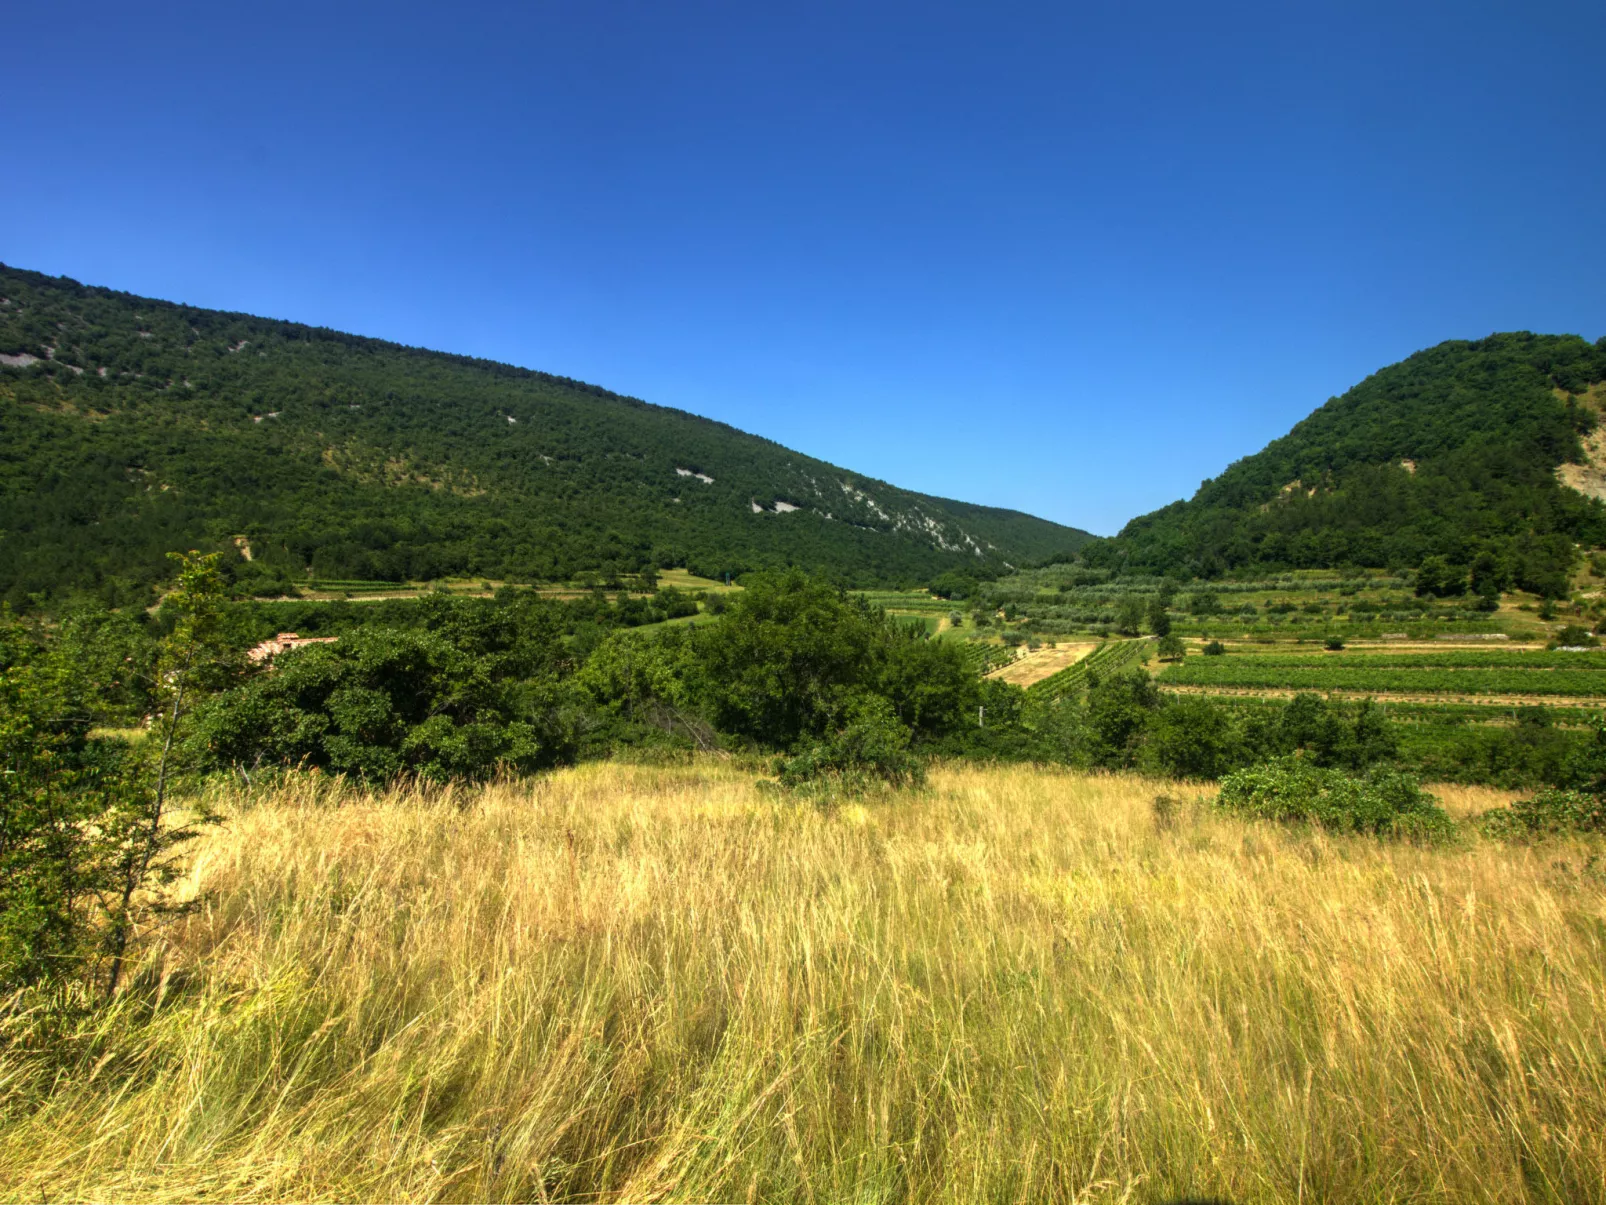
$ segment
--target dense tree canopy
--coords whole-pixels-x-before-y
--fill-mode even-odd
[[[1560,592],[1574,544],[1606,542],[1606,507],[1558,483],[1556,467],[1581,456],[1580,435],[1594,429],[1606,366],[1606,339],[1593,345],[1578,337],[1514,333],[1440,344],[1375,374],[1316,411],[1285,436],[1203,484],[1194,497],[1133,520],[1117,537],[1085,550],[1092,564],[1204,575],[1247,566],[1322,568],[1346,565],[1406,568],[1435,556],[1434,580],[1448,590],[1483,555],[1485,577],[1545,593]]]
[[[399,581],[467,575],[504,580],[554,580],[680,564],[707,575],[795,565],[863,585],[925,580],[953,569],[983,572],[1077,548],[1087,535],[1027,515],[913,494],[806,457],[730,427],[548,374],[288,323],[155,301],[0,266],[0,595],[20,608],[31,594],[91,589],[110,602],[136,601],[166,572],[165,553],[176,548],[250,546],[254,559],[234,568],[264,589],[307,577]]]

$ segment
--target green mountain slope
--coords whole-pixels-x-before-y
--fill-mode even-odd
[[[1203,484],[1193,497],[1131,521],[1118,536],[1087,549],[1086,559],[1098,565],[1211,574],[1242,567],[1418,566],[1428,556],[1444,557],[1451,565],[1496,564],[1495,574],[1531,589],[1555,589],[1578,544],[1606,543],[1606,507],[1558,482],[1558,467],[1587,457],[1579,438],[1594,430],[1606,375],[1606,339],[1593,345],[1578,337],[1514,333],[1440,344],[1383,370],[1318,409],[1284,436]]]
[[[705,575],[791,563],[865,584],[920,580],[954,569],[990,569],[1074,550],[1090,536],[1022,513],[914,494],[807,457],[734,428],[548,374],[289,323],[156,301],[0,266],[0,597],[93,588],[109,598],[130,596],[166,573],[165,551],[246,538],[255,555],[248,574],[394,580],[458,575],[529,581],[683,564]]]

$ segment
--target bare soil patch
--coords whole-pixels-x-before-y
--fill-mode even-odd
[[[1098,647],[1098,642],[1069,644],[1064,643],[1044,647],[1026,654],[1010,664],[992,672],[988,676],[1026,688],[1082,660]]]

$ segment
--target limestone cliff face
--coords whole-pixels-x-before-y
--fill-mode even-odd
[[[1594,431],[1581,439],[1584,454],[1582,462],[1562,464],[1556,470],[1557,478],[1563,484],[1589,497],[1606,501],[1606,412],[1606,381],[1594,385],[1579,399],[1593,410],[1603,421]]]

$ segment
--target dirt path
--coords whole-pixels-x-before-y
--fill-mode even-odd
[[[986,676],[1015,684],[1024,688],[1044,679],[1083,659],[1099,646],[1099,642],[1050,645],[1026,654],[1008,665],[991,672]]]
[[[1292,688],[1264,688],[1167,684],[1162,681],[1159,687],[1170,692],[1189,694],[1287,699],[1301,693],[1315,693],[1329,698],[1355,700],[1370,698],[1380,703],[1475,704],[1500,706],[1545,705],[1556,707],[1596,708],[1606,707],[1606,697],[1509,694],[1474,694],[1443,692],[1404,693],[1334,689],[1318,690],[1300,690]]]

